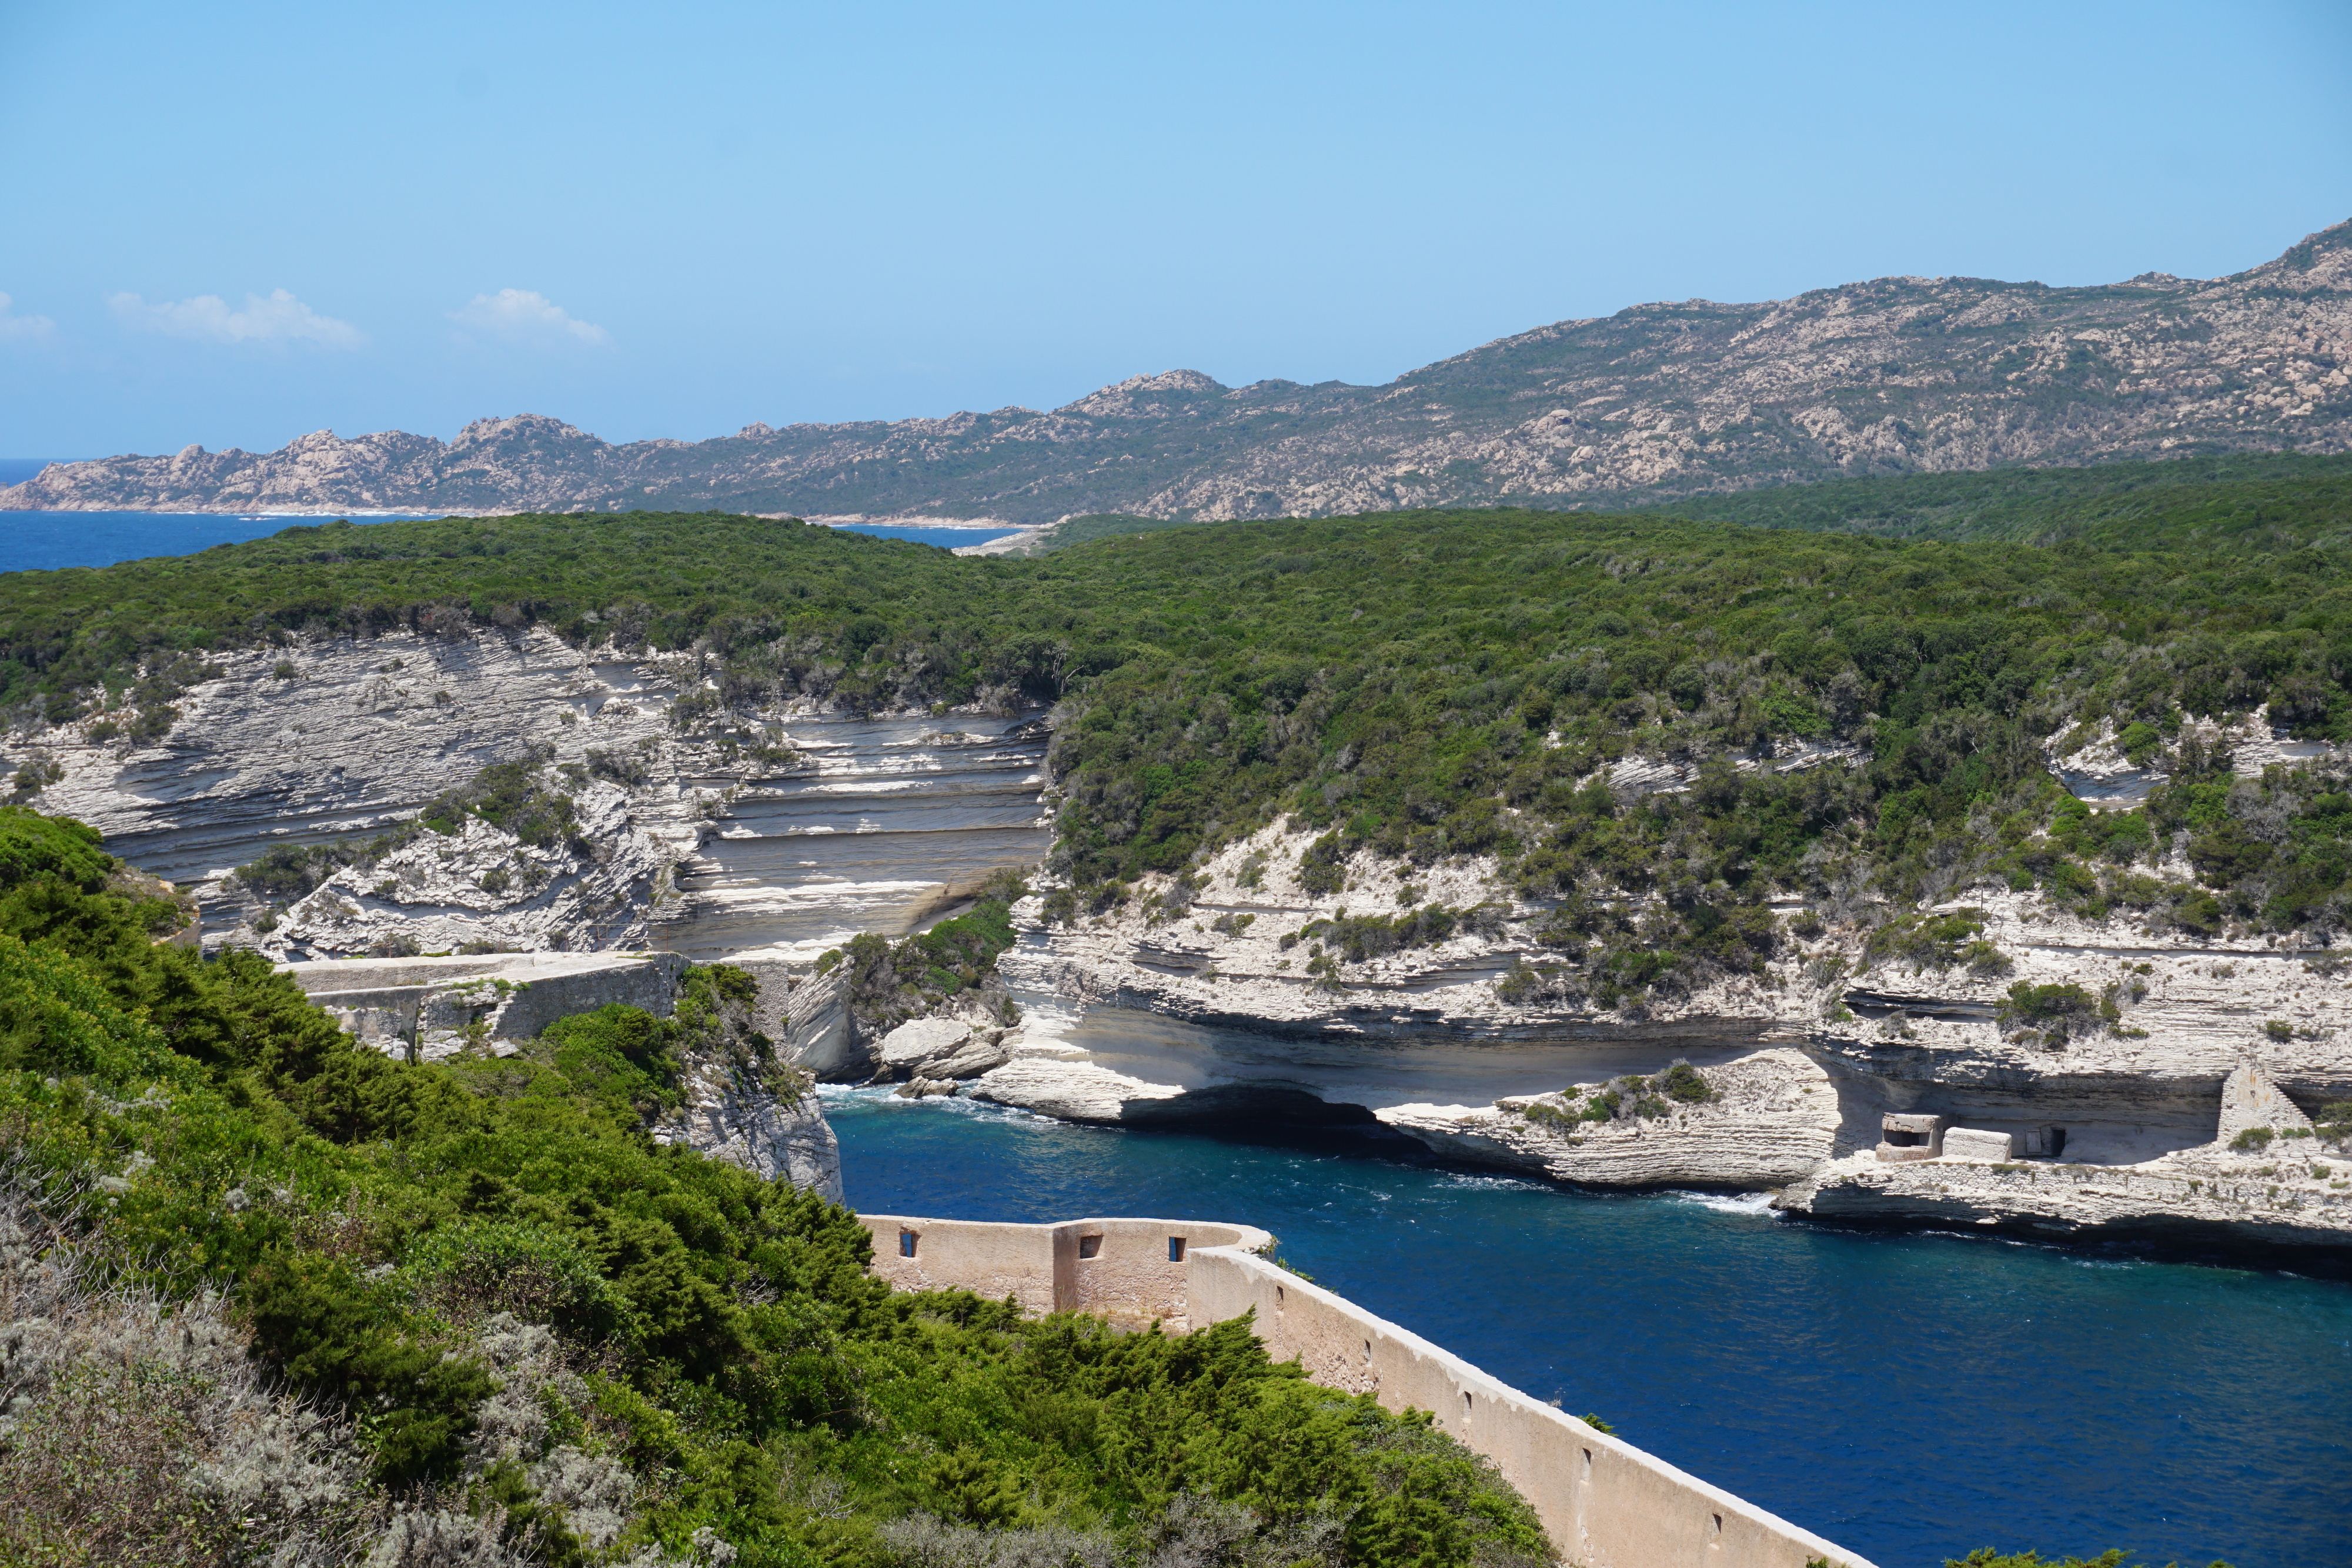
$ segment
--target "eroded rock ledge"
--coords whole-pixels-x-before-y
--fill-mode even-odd
[[[1119,910],[1055,923],[1039,897],[1017,906],[1024,943],[1000,962],[1029,1017],[1001,1042],[1006,1063],[941,1089],[1070,1120],[1134,1124],[1194,1120],[1374,1120],[1447,1157],[1580,1185],[1773,1191],[1780,1210],[1840,1221],[1979,1226],[2047,1237],[2214,1239],[2308,1249],[2352,1242],[2352,1151],[2312,1116],[2352,1095],[2352,966],[2268,942],[2151,936],[2127,920],[2085,923],[2026,894],[1973,889],[1943,907],[1976,910],[1997,965],[1872,961],[1863,928],[1825,925],[1753,976],[1727,977],[1680,998],[1613,1012],[1510,993],[1515,965],[1544,956],[1533,935],[1545,912],[1511,900],[1491,862],[1419,869],[1359,858],[1343,868],[1346,892],[1310,894],[1296,875],[1304,839],[1270,831],[1200,867],[1198,887],[1150,886]],[[1302,971],[1328,950],[1293,936],[1314,923],[1433,903],[1486,912],[1439,942]],[[2017,985],[2074,985],[2108,1004],[2114,1019],[2029,1029],[2006,1013]],[[1962,1133],[1928,1161],[1881,1157],[1888,1117],[1927,1118]],[[1656,1085],[1677,1060],[1690,1064],[1705,1097],[1681,1101]]]

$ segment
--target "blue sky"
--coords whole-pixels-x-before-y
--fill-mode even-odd
[[[0,457],[275,445],[309,430],[454,432],[471,417],[530,410],[619,439],[720,434],[743,425],[1057,404],[1134,373],[1190,366],[1235,384],[1267,376],[1373,382],[1514,330],[1658,298],[1759,299],[1893,272],[2099,283],[2152,269],[2210,277],[2253,266],[2352,212],[2352,6],[2342,0],[1992,4],[1029,5],[168,5],[0,2]]]

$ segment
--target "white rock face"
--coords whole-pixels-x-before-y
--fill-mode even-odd
[[[2249,1156],[2224,1147],[2224,1081],[2255,1125],[2310,1131],[2302,1108],[2352,1098],[2352,973],[2260,938],[2209,939],[2142,931],[2127,915],[2092,925],[2003,889],[1954,889],[1945,907],[1979,909],[2007,973],[1866,963],[1861,929],[1833,925],[1790,946],[1762,976],[1731,977],[1629,1015],[1539,998],[1507,1003],[1495,986],[1517,958],[1544,959],[1530,935],[1542,912],[1516,903],[1491,865],[1454,862],[1424,871],[1356,858],[1339,892],[1310,895],[1297,878],[1304,838],[1268,831],[1197,868],[1206,885],[1181,893],[1153,878],[1123,910],[1048,926],[1041,899],[1017,908],[1024,943],[1001,961],[1030,1018],[1010,1065],[982,1078],[973,1093],[1078,1120],[1136,1122],[1246,1115],[1302,1093],[1357,1106],[1449,1156],[1582,1184],[1783,1189],[1785,1208],[1828,1217],[2026,1226],[2037,1212],[2065,1234],[2149,1234],[2175,1204],[2188,1231],[2261,1241],[2352,1226],[2338,1151],[2297,1140],[2295,1149],[2324,1173],[2288,1186],[2281,1140],[2269,1145],[2283,1191],[2305,1193],[2286,1227],[2212,1195],[2244,1189]],[[1278,940],[1314,921],[1432,903],[1494,905],[1496,918],[1437,944],[1304,974],[1315,945]],[[1999,1019],[2011,984],[2073,983],[2116,1001],[2119,1025],[2052,1045],[2040,1031],[2005,1031]],[[1716,1097],[1659,1115],[1572,1123],[1606,1078],[1659,1072],[1679,1056],[1701,1069]],[[1945,1158],[1896,1168],[1874,1155],[1887,1113],[1945,1116],[1952,1125]],[[2099,1173],[2116,1173],[2131,1199],[2086,1201]]]
[[[907,1076],[934,1059],[952,1056],[971,1040],[973,1027],[963,1020],[948,1018],[919,1018],[900,1025],[884,1037],[879,1047],[879,1062],[888,1076]]]
[[[1171,1086],[1152,1083],[1086,1062],[1041,1056],[1021,1058],[985,1074],[965,1091],[970,1098],[1013,1106],[1066,1121],[1113,1124],[1129,1118],[1136,1106],[1174,1099],[1181,1091]]]
[[[114,852],[204,894],[213,935],[248,909],[224,899],[218,878],[273,844],[363,835],[408,818],[435,795],[469,781],[486,766],[542,749],[553,762],[585,767],[593,753],[643,771],[643,786],[593,785],[579,791],[592,841],[610,847],[599,859],[527,852],[511,841],[477,837],[413,846],[383,899],[347,881],[338,893],[357,913],[318,911],[318,935],[352,937],[395,921],[441,918],[453,935],[471,922],[493,940],[509,925],[518,944],[606,948],[643,939],[642,919],[659,909],[648,877],[693,852],[707,832],[717,791],[686,783],[684,774],[716,762],[708,750],[668,733],[667,704],[694,674],[689,662],[593,657],[543,631],[491,630],[441,636],[404,632],[220,654],[222,674],[190,686],[174,703],[178,720],[159,742],[131,747],[100,736],[123,715],[100,711],[55,729],[5,737],[6,760],[46,756],[65,774],[35,801],[40,810],[76,816],[105,833]],[[492,894],[478,880],[504,859],[513,888]],[[612,905],[626,890],[635,915]]]
[[[578,798],[580,840],[551,846],[532,846],[478,818],[467,817],[453,837],[427,831],[372,864],[347,867],[291,905],[266,933],[250,918],[232,938],[277,957],[368,953],[396,936],[425,951],[451,951],[487,945],[520,950],[598,950],[642,946],[670,887],[677,849],[632,821],[628,793],[605,782],[585,786]]]
[[[502,1055],[560,1019],[616,1004],[637,1007],[659,1016],[669,1016],[685,961],[673,954],[540,954],[295,963],[284,967],[309,998],[355,1036],[389,1054],[437,1061],[475,1045]]]
[[[686,1104],[654,1128],[656,1142],[687,1145],[772,1179],[784,1179],[794,1186],[812,1189],[836,1204],[844,1198],[837,1139],[812,1093],[792,1098],[778,1097],[719,1062],[691,1062],[683,1084]]]
[[[1798,1050],[1774,1049],[1743,1056],[1704,1071],[1714,1098],[1706,1103],[1676,1106],[1663,1117],[1569,1124],[1601,1087],[1598,1082],[1527,1100],[1507,1099],[1487,1109],[1406,1105],[1380,1111],[1380,1120],[1441,1151],[1581,1184],[1639,1186],[1699,1186],[1732,1189],[1774,1188],[1803,1177],[1830,1158],[1841,1117],[1835,1091],[1826,1072]]]

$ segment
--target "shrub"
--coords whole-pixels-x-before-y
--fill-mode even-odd
[[[2266,1150],[2276,1134],[2273,1129],[2266,1126],[2244,1128],[2232,1139],[2230,1147],[2235,1151],[2258,1153]]]
[[[1715,1093],[1701,1072],[1685,1061],[1676,1061],[1668,1070],[1651,1080],[1651,1086],[1675,1101],[1685,1103],[1701,1103],[1715,1099]]]
[[[2103,1022],[2101,1000],[2071,981],[2036,986],[2019,981],[2011,986],[1997,1014],[2003,1028],[2037,1027],[2045,1030],[2052,1044],[2063,1043],[2071,1035],[2085,1032]]]
[[[1325,896],[1340,891],[1344,884],[1339,835],[1335,832],[1322,835],[1302,851],[1298,863],[1297,879],[1302,890],[1313,896]]]

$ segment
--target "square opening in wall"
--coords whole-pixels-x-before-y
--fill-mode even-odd
[[[1172,1263],[1181,1262],[1185,1260],[1186,1240],[1181,1237],[1170,1237],[1168,1247],[1168,1260]]]
[[[899,1255],[903,1258],[912,1258],[917,1256],[918,1236],[915,1232],[902,1230],[899,1235]]]
[[[1103,1239],[1100,1235],[1080,1237],[1079,1244],[1079,1256],[1082,1260],[1097,1258],[1099,1254]]]

